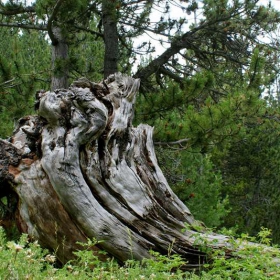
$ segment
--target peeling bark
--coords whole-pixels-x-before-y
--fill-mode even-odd
[[[121,262],[131,258],[138,259],[149,258],[151,249],[167,254],[172,244],[172,252],[182,255],[192,265],[202,264],[205,255],[196,244],[197,222],[188,209],[171,190],[157,162],[152,139],[153,128],[142,124],[136,127],[132,126],[135,98],[141,81],[119,74],[111,75],[102,83],[94,83],[82,78],[75,82],[68,89],[39,93],[37,102],[38,116],[22,118],[10,141],[1,141],[1,163],[4,167],[0,173],[0,179],[10,184],[18,196],[18,222],[22,231],[39,240],[42,245],[55,250],[61,263],[73,258],[72,251],[78,248],[76,242],[95,237],[102,242],[92,250],[97,254],[100,249],[105,250]],[[230,246],[225,236],[200,232],[199,234],[209,241],[209,246],[215,248]]]

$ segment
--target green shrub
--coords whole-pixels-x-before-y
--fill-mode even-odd
[[[22,235],[17,243],[13,241],[7,241],[4,234],[4,230],[1,226],[0,229],[0,279],[49,279],[55,275],[56,271],[53,265],[55,261],[55,256],[51,254],[46,250],[43,250],[38,244],[38,242],[29,242],[27,235]]]
[[[7,241],[3,230],[0,226],[0,279],[82,279],[100,279],[135,280],[148,279],[152,280],[183,279],[205,280],[220,279],[252,280],[273,279],[280,279],[280,252],[278,248],[270,246],[270,230],[263,228],[256,239],[244,234],[239,238],[232,238],[232,245],[238,247],[242,244],[243,248],[237,252],[232,254],[233,258],[225,258],[225,250],[220,250],[208,251],[209,255],[209,263],[204,265],[199,271],[182,271],[186,263],[180,256],[170,254],[165,256],[152,251],[153,259],[145,259],[141,262],[133,260],[129,260],[125,264],[121,266],[113,259],[108,258],[107,262],[100,261],[87,249],[101,241],[90,240],[85,244],[83,244],[84,250],[76,252],[77,260],[69,262],[60,268],[55,268],[55,255],[41,248],[36,241],[31,243],[26,235],[22,235],[18,242]]]

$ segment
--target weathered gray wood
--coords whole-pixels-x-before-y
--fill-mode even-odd
[[[104,242],[93,248],[97,255],[99,249],[104,249],[111,255],[122,261],[131,258],[140,259],[150,257],[150,248],[167,254],[172,244],[172,252],[180,254],[193,264],[200,264],[205,255],[196,243],[197,223],[187,207],[178,199],[169,186],[157,162],[152,139],[153,128],[147,125],[132,126],[135,98],[141,81],[119,74],[111,75],[103,82],[97,84],[84,79],[78,80],[68,89],[38,94],[38,117],[27,117],[21,121],[10,142],[2,142],[4,149],[14,149],[15,161],[5,160],[6,172],[2,180],[8,180],[19,197],[18,206],[18,222],[22,230],[40,241],[43,245],[56,251],[59,259],[64,262],[72,257],[72,251],[77,248],[76,241],[82,241],[94,237]],[[205,233],[202,228],[199,234],[209,241],[209,247],[217,248],[226,246],[231,249],[226,236]]]

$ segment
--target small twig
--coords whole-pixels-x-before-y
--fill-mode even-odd
[[[190,141],[191,139],[189,138],[185,138],[187,139],[182,139],[177,141],[165,142],[156,142],[153,144],[161,146],[167,146],[169,147],[174,145],[178,145],[182,148],[183,148],[182,144]]]

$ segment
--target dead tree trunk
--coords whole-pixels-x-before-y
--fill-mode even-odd
[[[38,97],[38,115],[22,118],[10,141],[1,141],[0,193],[3,197],[9,185],[18,196],[17,211],[17,221],[22,231],[39,240],[42,245],[56,251],[59,259],[64,262],[72,258],[72,251],[77,248],[76,242],[94,237],[103,241],[92,249],[97,252],[102,249],[121,261],[132,258],[136,259],[149,258],[151,249],[165,254],[171,247],[173,252],[181,255],[194,265],[201,263],[205,255],[196,244],[197,223],[188,209],[171,190],[157,162],[152,140],[153,128],[147,125],[132,126],[135,98],[140,81],[120,74],[110,75],[103,83],[94,83],[81,79],[72,84],[69,89],[40,93]],[[214,248],[227,246],[227,237],[200,232],[199,235],[210,241],[216,240],[208,245]]]

